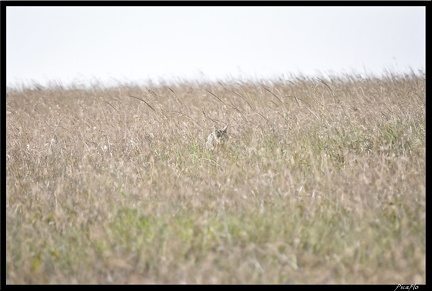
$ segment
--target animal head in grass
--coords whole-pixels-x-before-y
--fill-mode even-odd
[[[227,128],[229,126],[226,126],[222,129],[217,129],[208,136],[206,145],[208,149],[213,149],[219,146],[224,144],[228,139]]]

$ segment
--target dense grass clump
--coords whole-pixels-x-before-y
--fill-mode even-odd
[[[300,77],[287,81],[244,83],[188,83],[143,87],[131,85],[110,88],[94,87],[90,89],[56,87],[8,90],[6,101],[7,126],[6,139],[6,283],[273,283],[425,283],[425,80],[423,75],[413,74],[401,76],[389,74],[381,78],[348,76],[319,79]],[[205,148],[207,134],[228,124],[229,141],[223,146],[211,151]]]

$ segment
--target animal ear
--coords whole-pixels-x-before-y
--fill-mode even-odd
[[[227,132],[227,127],[229,126],[225,126],[222,130],[223,132]]]

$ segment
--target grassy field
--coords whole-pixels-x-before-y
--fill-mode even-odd
[[[425,76],[421,72],[401,76],[389,73],[381,78],[362,78],[351,75],[321,79],[298,76],[289,81],[263,82],[189,83],[155,86],[120,85],[114,88],[93,87],[89,89],[55,87],[8,90],[6,101],[6,273],[7,284],[36,283],[382,283],[398,284],[425,283]],[[207,150],[204,144],[208,134],[228,124],[229,143],[214,150]]]

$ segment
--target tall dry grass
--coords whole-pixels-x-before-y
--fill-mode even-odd
[[[289,81],[266,82],[186,83],[144,87],[125,85],[114,88],[93,87],[89,89],[55,87],[8,90],[6,101],[7,126],[6,139],[6,272],[8,284],[23,283],[392,283],[425,283],[425,80],[423,74],[395,75],[390,73],[382,78],[361,78],[353,75],[315,79],[299,76]],[[206,150],[205,141],[209,132],[227,125],[230,137],[228,145],[215,151]]]

